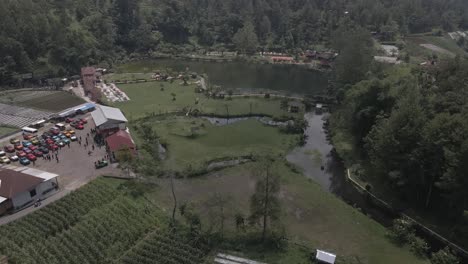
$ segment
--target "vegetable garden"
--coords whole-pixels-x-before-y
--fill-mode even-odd
[[[0,253],[9,257],[9,263],[130,263],[140,263],[138,253],[146,250],[156,254],[162,254],[160,260],[164,263],[197,263],[203,256],[202,251],[193,248],[184,242],[183,238],[177,238],[172,235],[164,235],[154,230],[164,230],[167,224],[159,209],[142,197],[134,197],[126,193],[119,180],[99,178],[58,201],[19,220],[0,228]],[[196,262],[184,262],[185,259]]]

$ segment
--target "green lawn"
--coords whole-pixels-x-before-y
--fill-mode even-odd
[[[162,162],[167,169],[176,170],[182,170],[190,166],[197,168],[200,166],[205,166],[207,162],[216,159],[230,157],[236,157],[253,154],[262,154],[267,153],[283,155],[296,144],[299,136],[280,133],[278,128],[266,126],[256,120],[249,120],[241,121],[225,126],[215,126],[206,120],[193,118],[177,117],[165,120],[150,121],[153,125],[162,142],[167,143],[168,153],[168,158]],[[136,137],[138,143],[139,139]]]
[[[162,113],[192,109],[197,109],[204,113],[211,113],[219,115],[226,115],[228,111],[230,115],[239,115],[252,113],[255,114],[268,114],[276,117],[287,116],[300,117],[302,113],[292,114],[280,108],[281,99],[275,98],[266,99],[259,97],[252,97],[248,98],[242,97],[236,97],[231,100],[225,99],[211,99],[206,97],[202,94],[195,92],[196,85],[183,86],[179,84],[180,80],[173,83],[165,82],[153,82],[133,84],[125,84],[117,85],[130,97],[130,101],[118,103],[114,105],[120,108],[130,119],[134,119],[142,117],[148,113],[162,114]],[[176,94],[176,100],[173,101],[172,93]],[[162,83],[165,91],[160,91]],[[198,97],[199,103],[195,104]]]
[[[153,73],[113,73],[105,75],[104,74],[104,79],[110,82],[121,81],[126,81],[126,80],[130,81],[141,80],[141,79],[150,80]]]
[[[19,130],[19,128],[17,128],[6,126],[1,126],[0,124],[0,138],[3,135]]]
[[[421,264],[429,262],[416,257],[406,248],[401,248],[393,244],[386,236],[387,229],[333,195],[325,191],[317,184],[299,174],[293,172],[281,162],[277,162],[273,171],[281,176],[282,182],[280,199],[282,204],[282,222],[287,231],[287,235],[292,241],[297,242],[310,248],[319,248],[336,253],[340,259],[359,259],[364,264],[387,264],[402,263]],[[201,214],[204,228],[215,227],[217,222],[211,217],[210,210],[205,203],[213,193],[217,192],[228,196],[231,203],[226,208],[226,220],[225,229],[228,235],[235,235],[234,213],[240,212],[248,216],[249,198],[253,191],[259,170],[256,163],[250,163],[216,172],[201,177],[177,180],[175,184],[176,193],[179,204],[188,203]],[[307,254],[293,246],[285,252],[259,252],[253,249],[243,252],[256,260],[265,261],[271,264],[278,263],[306,263]],[[169,180],[161,180],[159,187],[153,193],[148,196],[151,200],[166,211],[170,212],[172,204]]]
[[[425,60],[430,55],[435,53],[441,56],[447,56],[446,54],[435,52],[429,49],[419,46],[425,43],[432,44],[449,51],[456,55],[460,55],[462,56],[467,54],[464,50],[457,45],[455,41],[448,36],[433,36],[417,35],[413,35],[406,38],[406,50],[413,58],[415,63],[419,63]]]

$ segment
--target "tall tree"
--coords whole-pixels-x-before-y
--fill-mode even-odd
[[[241,52],[246,53],[253,53],[255,52],[258,45],[258,39],[253,25],[251,21],[246,21],[243,27],[236,32],[233,37],[233,41],[234,43]]]
[[[280,189],[280,179],[278,175],[272,171],[272,166],[275,160],[267,159],[260,165],[261,172],[260,170],[261,178],[256,182],[255,191],[251,198],[250,209],[251,212],[250,219],[253,223],[259,221],[262,228],[262,240],[265,241],[267,229],[269,224],[279,219],[280,211],[280,202],[278,198],[278,194]]]

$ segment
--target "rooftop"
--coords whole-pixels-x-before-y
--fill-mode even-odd
[[[123,114],[120,109],[101,105],[97,105],[97,109],[91,113],[92,116],[97,127],[105,123],[109,120],[113,120],[117,121],[126,122],[128,121]]]
[[[21,172],[9,169],[5,169],[1,168],[0,171],[0,196],[4,198],[11,198],[18,194],[23,192],[28,191],[44,181],[44,179],[37,177]]]
[[[128,131],[120,130],[118,132],[106,138],[106,141],[110,151],[116,151],[120,150],[124,148],[128,148],[134,152],[135,150],[135,145]]]

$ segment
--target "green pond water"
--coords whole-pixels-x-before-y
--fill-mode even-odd
[[[222,62],[200,61],[165,59],[133,62],[123,65],[118,69],[122,72],[152,72],[159,70],[171,69],[177,71],[182,71],[186,70],[203,74],[207,74],[212,85],[218,85],[225,89],[259,90],[263,89],[283,92],[287,94],[312,95],[317,95],[324,94],[326,90],[328,82],[326,74],[321,72],[310,70],[300,66],[294,65],[282,65],[262,64],[239,62]]]

